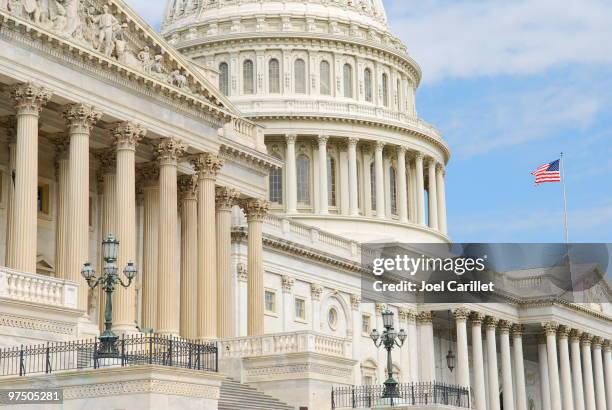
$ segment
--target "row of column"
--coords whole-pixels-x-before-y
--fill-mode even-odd
[[[445,173],[443,164],[438,163],[432,158],[425,159],[423,153],[417,152],[409,159],[406,148],[398,145],[395,149],[397,159],[397,192],[398,214],[400,223],[407,223],[411,221],[424,226],[426,225],[445,234],[447,233],[445,186],[444,179]],[[374,176],[370,175],[369,167],[364,167],[363,186],[369,190],[371,177],[375,179],[376,217],[384,219],[392,216],[386,215],[385,170],[384,152],[385,142],[376,142],[374,152]],[[297,214],[296,135],[286,135],[286,172],[287,214]],[[349,199],[348,215],[359,216],[357,154],[358,137],[347,138],[348,154],[348,193]],[[325,215],[329,213],[328,196],[328,176],[327,145],[330,136],[321,135],[316,138],[318,142],[319,190],[319,213]],[[427,219],[425,205],[425,165],[427,169],[428,199]]]

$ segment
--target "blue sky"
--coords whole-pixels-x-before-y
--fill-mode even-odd
[[[453,155],[447,167],[447,203],[450,234],[455,242],[558,242],[563,240],[563,206],[560,184],[545,184],[535,188],[530,172],[543,163],[557,159],[562,150],[565,154],[570,240],[577,242],[612,242],[612,3],[608,0],[486,0],[384,0],[392,31],[401,37],[411,54],[422,66],[424,77],[417,95],[417,107],[419,115],[439,128],[450,145]],[[126,0],[155,27],[159,27],[164,1]]]

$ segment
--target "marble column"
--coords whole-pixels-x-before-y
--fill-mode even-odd
[[[604,373],[606,389],[606,399],[608,407],[612,408],[612,340],[606,340],[603,347],[603,359]]]
[[[74,104],[69,106],[64,110],[63,115],[67,122],[70,141],[68,210],[70,217],[67,239],[67,250],[66,278],[79,283],[78,302],[78,309],[83,311],[87,317],[89,288],[81,273],[82,265],[89,260],[89,144],[90,132],[96,122],[101,118],[102,114],[93,107],[85,104]]]
[[[13,174],[16,168],[16,141],[17,121],[15,115],[8,115],[5,122],[7,136],[9,161],[8,176],[9,180],[7,192],[7,216],[6,225],[5,248],[5,266],[10,267],[14,266],[11,260],[12,256],[14,256],[14,250],[10,250],[14,243],[13,239],[16,237],[14,233],[15,228],[14,217],[14,196],[15,198]]]
[[[383,157],[383,151],[385,144],[380,141],[376,143],[375,152],[375,164],[374,169],[375,173],[376,203],[376,216],[379,218],[385,218],[385,191]]]
[[[318,153],[319,175],[319,201],[320,199],[319,210],[320,214],[329,214],[328,180],[328,176],[327,145],[329,137],[325,135],[320,135],[318,138]]]
[[[217,335],[221,338],[227,338],[236,336],[235,330],[236,328],[235,321],[236,313],[233,275],[231,270],[232,254],[231,232],[232,222],[232,209],[236,202],[239,196],[239,192],[235,189],[227,187],[218,187],[216,190],[216,232],[217,254],[217,292],[218,296],[217,317]]]
[[[499,322],[499,328],[500,334],[499,338],[500,342],[500,351],[502,374],[503,407],[504,410],[515,410],[513,387],[514,382],[512,372],[512,361],[510,347],[510,331],[512,324],[504,319]]]
[[[180,331],[180,274],[178,270],[177,239],[178,232],[177,189],[177,171],[178,161],[182,156],[187,148],[180,140],[171,137],[162,139],[156,148],[157,157],[159,162],[159,182],[160,186],[159,215],[158,265],[157,302],[157,333],[167,335],[178,336]]]
[[[348,163],[349,195],[349,213],[351,216],[355,216],[359,215],[358,196],[358,183],[359,183],[357,175],[357,144],[359,139],[355,137],[348,138]]]
[[[400,356],[401,382],[402,383],[408,383],[413,378],[410,366],[410,355],[409,348],[402,348],[399,352]],[[411,315],[410,310],[402,308],[398,308],[398,324],[399,322],[398,331],[403,328],[405,331],[408,327],[408,321]],[[408,346],[411,346],[411,341],[407,340],[406,342]],[[355,357],[359,357],[358,355]]]
[[[424,180],[423,157],[424,159],[423,153],[417,152],[415,157],[415,161],[416,167],[415,166],[416,180],[417,204],[417,223],[420,225],[425,226],[425,207],[424,184]]]
[[[198,247],[197,239],[198,231],[197,218],[198,214],[197,209],[198,205],[197,200],[197,176],[193,175],[181,175],[177,181],[180,204],[181,236],[180,279],[180,335],[184,338],[195,340],[197,336],[197,295],[197,275]]]
[[[420,340],[420,346],[419,344],[421,358],[420,375],[422,381],[427,382],[434,382],[436,377],[435,372],[434,334],[433,336],[433,312],[429,311],[419,312],[417,318],[417,322],[419,326]]]
[[[458,308],[452,312],[456,322],[457,344],[457,384],[463,387],[469,388],[470,384],[468,349],[467,327],[466,322],[470,312],[468,309],[462,308]]]
[[[297,186],[296,163],[295,145],[297,137],[295,134],[286,135],[286,181],[285,183],[287,199],[286,201],[288,214],[297,214]]]
[[[293,321],[293,296],[292,292],[295,281],[292,277],[286,275],[282,275],[281,279],[282,295],[282,331],[287,332],[290,330],[289,327]]]
[[[557,358],[557,349],[556,334],[558,326],[556,322],[546,322],[542,324],[546,335],[547,347],[547,358],[549,373],[550,394],[551,398],[551,405],[553,409],[562,409],[559,376],[559,366]]]
[[[362,183],[363,191],[364,207],[364,215],[367,217],[372,217],[373,210],[372,207],[372,194],[371,190],[372,184],[372,179],[371,170],[370,166],[372,161],[371,156],[371,146],[368,144],[364,144],[361,149],[362,155],[362,176],[363,174]]]
[[[198,313],[197,335],[200,340],[207,340],[214,339],[217,335],[217,255],[216,232],[216,208],[215,201],[216,197],[215,186],[216,177],[224,162],[215,155],[206,153],[192,159],[192,163],[198,175],[198,273],[197,307]]]
[[[542,402],[542,410],[553,410],[551,407],[551,401],[550,390],[547,352],[546,339],[545,335],[539,335],[538,338],[538,360],[539,366],[540,386],[540,390]]]
[[[351,304],[352,324],[353,329],[352,334],[352,359],[356,361],[353,372],[354,376],[354,380],[353,381],[354,385],[362,385],[360,364],[361,352],[362,324],[362,316],[360,310],[361,297],[359,295],[351,294],[350,297]],[[402,355],[404,354],[402,348]]]
[[[142,318],[141,325],[143,329],[151,329],[155,331],[158,329],[157,318],[158,274],[158,252],[160,212],[159,207],[160,194],[159,185],[159,163],[155,161],[146,164],[139,169],[140,173],[140,183],[143,187],[144,224],[143,229],[143,256],[142,279]]]
[[[56,156],[55,163],[56,167],[57,187],[57,204],[56,208],[57,216],[55,238],[55,273],[57,278],[65,278],[67,259],[67,237],[69,216],[68,212],[69,164],[69,139],[61,136],[52,141],[56,147]]]
[[[410,309],[406,311],[407,317],[407,327],[406,331],[407,335],[407,343],[414,348],[407,349],[409,354],[410,370],[410,377],[409,381],[416,382],[420,380],[419,375],[419,352],[417,348],[418,346],[418,334],[416,320],[417,316],[416,311]]]
[[[323,288],[320,286],[315,284],[311,284],[312,313],[312,317],[313,331],[318,332],[321,330],[320,309],[320,299],[322,294]]]
[[[137,255],[136,214],[135,156],[136,147],[146,134],[146,130],[138,124],[131,122],[124,122],[117,125],[112,132],[113,139],[117,154],[117,185],[116,238],[120,243],[117,262],[118,269],[122,271],[127,264],[131,262],[136,263]],[[126,288],[122,286],[117,286],[114,293],[113,318],[113,328],[117,334],[125,333],[129,334],[137,332],[136,325],[136,293],[135,284]]]
[[[51,97],[51,93],[43,87],[30,83],[15,85],[10,90],[10,97],[16,109],[16,123],[15,170],[14,193],[12,211],[12,236],[7,239],[10,244],[7,259],[10,263],[9,267],[20,271],[34,273],[36,272],[37,255],[37,223],[38,219],[37,204],[38,172],[38,136],[39,116],[43,107]]]
[[[476,410],[486,410],[487,401],[486,400],[486,389],[484,367],[484,357],[482,345],[482,324],[484,319],[484,315],[478,312],[473,312],[470,317],[472,328],[472,351],[474,375],[474,404]]]
[[[486,342],[487,350],[488,387],[490,410],[500,410],[499,393],[499,383],[497,359],[496,338],[497,319],[488,316],[485,321]]]
[[[438,223],[440,232],[444,234],[448,234],[447,223],[446,203],[445,186],[445,170],[442,164],[438,163],[436,166],[436,176],[437,184],[436,182],[437,192],[438,218]]]
[[[438,211],[437,198],[438,196],[437,191],[436,168],[436,163],[434,159],[430,159],[428,162],[428,224],[431,229],[438,230]]]
[[[592,359],[594,379],[596,410],[607,410],[604,372],[602,356],[602,347],[604,340],[600,337],[594,337],[592,344]]]
[[[592,337],[589,333],[583,333],[581,337],[581,344],[583,371],[583,385],[585,401],[585,410],[596,410],[596,401],[594,385],[592,361],[591,351]]]
[[[514,361],[515,378],[516,388],[516,410],[527,410],[527,400],[523,350],[522,343],[522,339],[523,329],[522,325],[515,324],[512,327],[513,355]]]
[[[248,271],[243,263],[238,263],[236,267],[237,280],[238,284],[238,295],[237,299],[238,303],[237,332],[237,336],[247,336],[248,330],[247,331],[248,303]]]
[[[559,357],[560,379],[560,384],[562,404],[563,410],[574,410],[574,402],[572,390],[569,349],[568,340],[570,329],[565,326],[560,326],[558,330],[558,347]]]
[[[582,333],[574,329],[570,333],[571,370],[573,390],[574,406],[574,410],[585,410],[585,402],[583,384],[581,359],[580,342]]]
[[[263,221],[269,209],[269,202],[259,199],[249,199],[243,202],[243,209],[247,218],[248,229],[248,313],[247,332],[249,336],[258,336],[264,334],[264,289],[263,278],[264,274],[263,259],[263,242],[262,229]]]
[[[407,192],[406,169],[406,149],[400,145],[397,150],[397,177],[398,190],[399,212],[399,219],[400,223],[408,223],[408,196]]]

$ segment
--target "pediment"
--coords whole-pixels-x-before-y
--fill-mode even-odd
[[[227,117],[238,116],[239,112],[232,105],[206,77],[201,71],[193,68],[190,62],[173,48],[122,0],[0,0],[0,14],[12,19],[20,20],[43,32],[51,34],[61,42],[76,46],[89,52],[107,58],[122,66],[129,75],[142,77],[155,88],[172,88],[180,94],[194,97],[207,103],[220,114]]]

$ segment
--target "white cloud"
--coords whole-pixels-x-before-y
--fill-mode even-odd
[[[423,67],[426,82],[434,82],[449,77],[459,78],[505,74],[531,74],[544,71],[549,68],[574,63],[612,63],[612,3],[608,0],[568,0],[561,2],[554,0],[461,0],[457,1],[441,0],[411,1],[399,0],[385,0],[393,31],[405,41],[410,52]]]

